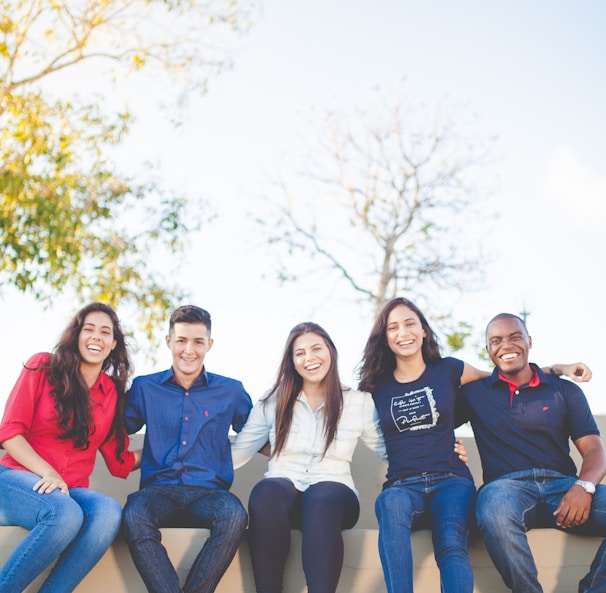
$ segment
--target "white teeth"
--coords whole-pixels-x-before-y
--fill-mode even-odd
[[[508,354],[504,354],[502,357],[501,355],[501,359],[505,360],[509,360],[515,358],[517,358],[518,354],[514,353],[510,353]]]

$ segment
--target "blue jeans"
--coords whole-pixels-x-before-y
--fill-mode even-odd
[[[40,477],[28,471],[10,469],[0,466],[0,525],[17,525],[30,530],[10,556],[0,572],[0,593],[17,593],[22,591],[57,558],[56,562],[41,588],[40,593],[70,593],[101,558],[114,539],[120,528],[121,510],[119,503],[110,497],[87,488],[71,488],[69,497],[56,490],[49,494],[40,494],[32,489]]]
[[[234,557],[247,524],[247,513],[238,499],[226,490],[176,484],[151,484],[129,495],[123,514],[124,533],[135,565],[150,593],[212,593]],[[180,588],[178,576],[161,541],[160,528],[170,526],[210,528],[210,535],[194,561],[183,588]]]
[[[472,593],[474,584],[473,574],[468,554],[468,538],[475,496],[475,486],[471,480],[448,473],[424,474],[399,480],[386,487],[377,498],[375,509],[379,524],[379,550],[388,593],[413,593],[413,570],[411,540],[411,530],[427,525],[431,527],[434,553],[440,572],[442,593]]]
[[[303,568],[309,593],[332,593],[336,591],[343,563],[344,549],[342,530],[354,527],[359,515],[359,500],[352,489],[340,483],[328,481],[316,483],[302,492],[297,490],[290,480],[282,478],[267,478],[259,482],[251,491],[249,505],[250,520],[249,537],[254,576],[257,593],[281,593],[283,589],[283,573],[290,547],[291,527],[299,528],[302,533],[302,552]]]
[[[537,527],[557,528],[553,514],[563,496],[572,486],[577,478],[549,470],[533,469],[507,474],[485,485],[479,491],[476,510],[478,525],[483,536],[488,553],[507,586],[515,593],[541,593],[542,588],[537,579],[537,570],[527,541],[526,530]],[[593,498],[590,516],[587,522],[582,525],[567,528],[563,531],[581,535],[606,536],[606,486],[598,485]],[[606,589],[606,539],[600,546],[589,571],[579,584],[579,593],[604,593]]]

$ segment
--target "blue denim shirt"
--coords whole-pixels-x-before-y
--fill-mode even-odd
[[[180,484],[225,489],[230,487],[234,476],[229,437],[230,426],[238,433],[245,423],[252,405],[251,399],[240,381],[203,371],[195,383],[187,390],[177,384],[172,369],[165,371],[135,378],[128,394],[126,409],[126,426],[130,435],[146,426],[141,466],[141,487],[150,484]]]

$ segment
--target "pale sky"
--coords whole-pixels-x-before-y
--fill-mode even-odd
[[[479,337],[488,319],[502,310],[519,314],[524,307],[529,311],[528,326],[534,341],[532,359],[540,364],[584,360],[594,369],[594,380],[583,387],[595,413],[606,414],[606,371],[600,346],[606,324],[601,306],[606,287],[604,257],[606,242],[606,80],[603,63],[606,52],[606,4],[600,1],[482,1],[418,0],[368,1],[264,0],[250,33],[233,45],[233,69],[212,80],[208,95],[189,99],[182,128],[173,129],[166,116],[153,112],[151,89],[122,85],[112,92],[112,100],[128,102],[139,121],[124,153],[136,171],[148,160],[160,165],[156,172],[176,188],[210,199],[219,216],[197,236],[187,237],[187,262],[176,278],[193,292],[192,302],[208,309],[213,316],[215,345],[207,359],[207,369],[241,379],[255,400],[273,381],[287,333],[296,322],[312,319],[327,328],[339,350],[343,379],[349,383],[373,320],[350,301],[350,293],[326,295],[326,286],[279,286],[274,279],[270,257],[250,215],[263,216],[264,196],[289,154],[298,151],[310,133],[309,114],[364,105],[373,88],[389,94],[404,79],[406,91],[419,100],[465,103],[478,115],[480,133],[498,136],[495,157],[486,174],[499,179],[496,193],[485,204],[499,213],[498,224],[486,232],[486,248],[496,255],[486,277],[486,289],[460,298],[450,294],[438,295],[462,319],[475,323]],[[6,398],[24,362],[34,352],[51,349],[72,313],[82,304],[59,299],[49,312],[27,297],[6,293],[0,315],[4,333],[0,402]],[[161,341],[157,366],[136,357],[137,374],[170,366],[169,352]],[[481,367],[472,351],[458,356]]]

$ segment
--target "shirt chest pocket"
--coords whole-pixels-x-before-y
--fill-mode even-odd
[[[359,431],[352,428],[348,428],[340,427],[330,448],[330,452],[335,458],[351,460],[358,440]]]
[[[294,453],[308,453],[313,449],[314,436],[314,432],[310,426],[303,426],[299,423],[295,422],[294,418],[288,436],[285,449],[289,452]]]

